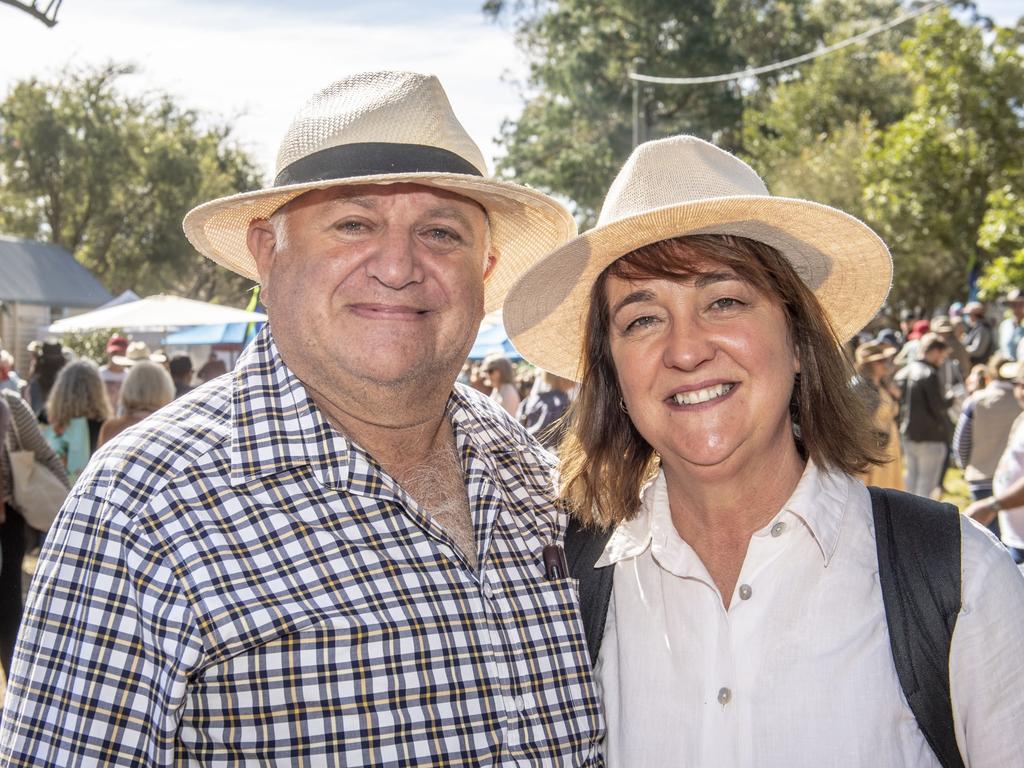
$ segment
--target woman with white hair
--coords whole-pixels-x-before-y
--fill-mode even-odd
[[[129,427],[138,423],[173,400],[175,393],[174,383],[166,369],[161,365],[147,361],[139,361],[132,364],[122,386],[121,393],[121,409],[123,415],[110,419],[103,424],[99,434],[99,444],[103,445],[115,436]]]

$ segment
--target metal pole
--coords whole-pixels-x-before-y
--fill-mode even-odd
[[[634,79],[632,82],[632,115],[633,119],[632,124],[632,143],[633,149],[637,147],[641,141],[640,118],[640,82]],[[638,74],[645,60],[640,57],[633,58],[633,70],[632,74]]]

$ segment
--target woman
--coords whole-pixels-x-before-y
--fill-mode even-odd
[[[514,370],[509,360],[500,354],[493,354],[486,357],[482,363],[482,367],[490,387],[489,397],[503,407],[510,415],[515,416],[516,412],[521,400],[519,393],[515,385],[515,375]]]
[[[899,396],[898,390],[894,390],[889,378],[892,371],[892,359],[897,352],[894,348],[880,342],[872,341],[857,347],[855,354],[856,366],[875,429],[881,436],[885,464],[871,464],[866,472],[858,476],[867,485],[904,490],[902,453],[897,418],[899,408],[897,400]]]
[[[16,392],[0,389],[0,397],[6,404],[11,416],[6,438],[6,450],[0,451],[0,474],[5,495],[0,500],[0,546],[2,550],[2,564],[0,568],[0,661],[5,675],[9,675],[11,659],[22,614],[22,566],[27,549],[34,547],[39,534],[30,529],[22,516],[13,505],[13,477],[9,456],[9,451],[31,451],[38,462],[67,486],[68,481],[62,462],[49,445],[41,432],[35,416],[30,407]]]
[[[596,564],[612,568],[612,593],[595,670],[607,714],[606,756],[609,766],[704,766],[863,765],[939,766],[899,686],[887,630],[869,493],[854,476],[879,460],[877,441],[839,346],[868,322],[885,300],[892,264],[885,245],[864,224],[836,210],[810,202],[771,197],[752,169],[723,151],[693,137],[675,137],[638,146],[611,187],[596,228],[577,237],[530,269],[509,292],[502,315],[515,347],[540,368],[582,378],[561,460],[560,494],[586,524],[615,529]],[[958,742],[972,766],[1013,764],[1019,751],[1011,724],[1024,717],[1024,676],[1016,656],[1024,639],[1024,579],[985,534],[942,510],[962,534],[963,605],[948,659]]]
[[[27,382],[23,386],[21,394],[30,405],[40,423],[47,423],[45,405],[59,372],[67,362],[60,344],[56,342],[33,342],[28,346],[33,355],[31,359]]]
[[[103,423],[99,436],[99,445],[103,445],[115,436],[129,427],[141,421],[174,399],[174,383],[166,369],[157,363],[146,361],[139,361],[132,364],[122,386],[121,393],[122,416],[109,419]]]
[[[112,411],[105,386],[97,367],[91,360],[79,360],[65,366],[59,373],[47,401],[47,411],[49,426],[46,431],[49,442],[62,460],[72,485],[84,468],[98,445],[99,433],[104,422],[111,417]]]

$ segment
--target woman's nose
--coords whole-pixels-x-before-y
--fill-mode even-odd
[[[687,370],[693,370],[714,357],[717,347],[711,334],[698,319],[682,317],[673,318],[673,321],[665,343],[663,359],[666,366]]]

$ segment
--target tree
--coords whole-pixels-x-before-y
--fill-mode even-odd
[[[114,293],[130,288],[139,293],[176,292],[203,299],[240,297],[249,283],[197,255],[182,234],[181,221],[187,209],[206,199],[260,186],[260,175],[253,161],[231,141],[231,130],[223,126],[205,127],[197,112],[179,107],[166,93],[134,98],[116,90],[118,77],[135,72],[131,66],[111,64],[95,70],[66,72],[54,83],[31,79],[16,84],[0,105],[0,231],[64,245]]]
[[[998,203],[1013,204],[994,192],[1003,187],[1013,191],[1009,170],[1020,165],[1023,138],[1020,105],[1024,94],[1020,31],[988,28],[984,19],[959,20],[943,8],[920,17],[901,46],[885,44],[817,59],[793,79],[767,90],[744,116],[744,145],[775,193],[829,202],[866,220],[889,243],[896,263],[891,305],[937,307],[965,297],[969,273],[1000,249],[1011,247],[994,236],[979,241],[984,221],[997,228],[998,217],[987,210]]]
[[[503,124],[499,141],[505,153],[498,163],[498,172],[570,199],[583,226],[592,224],[608,186],[632,147],[632,87],[628,78],[636,57],[643,59],[642,72],[663,75],[715,75],[798,55],[813,49],[835,25],[845,18],[887,18],[898,4],[895,0],[860,2],[849,0],[677,0],[558,0],[509,4],[498,0],[488,0],[484,10],[496,17],[512,17],[519,46],[531,61],[522,114]],[[757,90],[775,82],[773,75],[752,83],[736,82],[695,87],[643,86],[643,120],[648,138],[686,132],[710,139],[727,149],[740,149],[742,108]]]

